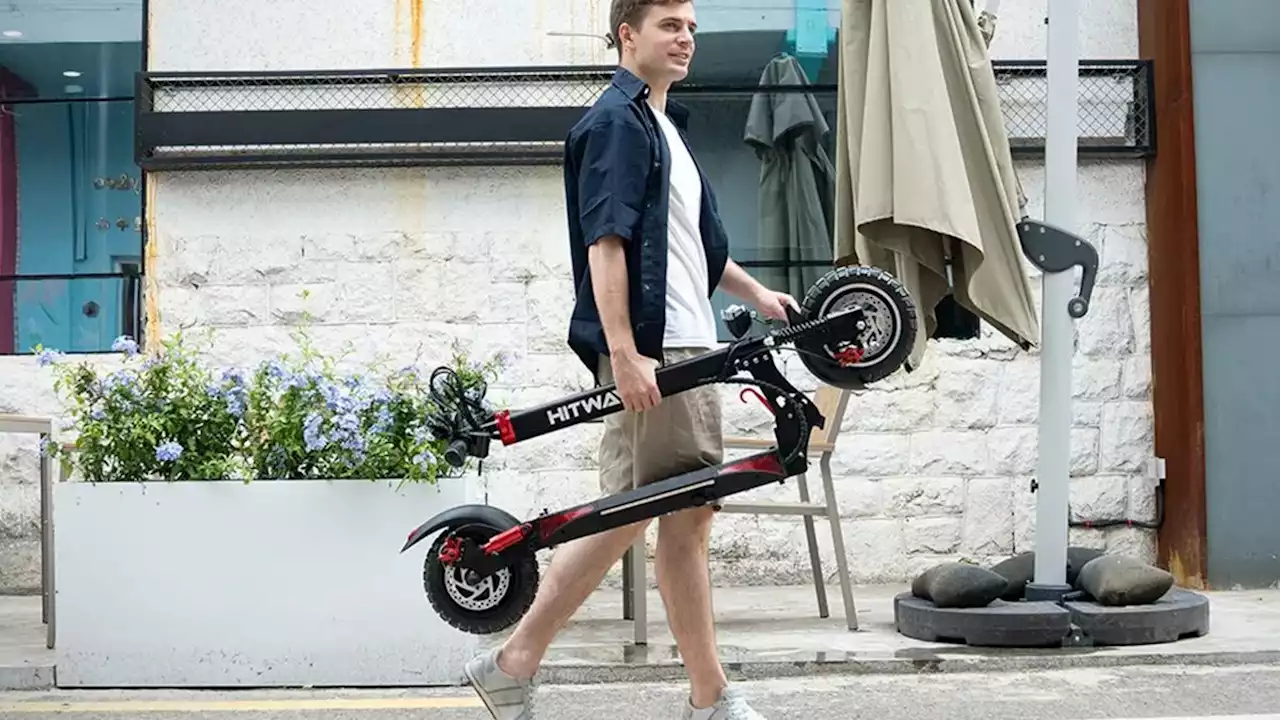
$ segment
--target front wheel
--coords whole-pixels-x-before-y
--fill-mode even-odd
[[[482,635],[498,633],[516,624],[532,605],[539,583],[539,571],[536,559],[532,554],[520,555],[513,563],[488,576],[482,577],[476,572],[441,561],[441,552],[452,538],[469,538],[481,545],[497,533],[498,529],[470,525],[464,528],[441,533],[432,545],[424,562],[424,587],[431,606],[444,621],[453,627],[469,634]]]
[[[918,325],[917,309],[906,288],[888,272],[871,266],[850,265],[837,268],[827,273],[812,286],[802,302],[801,311],[805,320],[816,320],[857,305],[865,312],[866,324],[855,337],[836,343],[813,341],[797,343],[803,364],[817,378],[828,385],[847,390],[856,390],[892,375],[907,359],[915,342]]]

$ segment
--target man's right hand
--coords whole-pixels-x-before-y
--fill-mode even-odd
[[[618,394],[626,410],[641,411],[655,408],[661,401],[661,396],[656,380],[656,370],[658,362],[636,351],[612,354],[610,360]]]

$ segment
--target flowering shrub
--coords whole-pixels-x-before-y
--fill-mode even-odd
[[[432,482],[455,469],[442,460],[448,439],[435,436],[427,422],[436,405],[426,379],[412,366],[381,376],[338,372],[333,361],[316,352],[303,340],[300,358],[285,355],[266,361],[250,372],[236,368],[216,372],[204,366],[180,333],[166,342],[154,356],[143,358],[134,340],[122,336],[112,348],[123,356],[122,368],[103,374],[88,363],[68,364],[58,352],[37,348],[41,364],[55,368],[55,388],[63,398],[70,416],[69,427],[77,432],[74,451],[67,453],[55,445],[47,448],[90,482],[154,480],[389,479]],[[501,364],[495,360],[479,365],[456,351],[451,366],[469,395],[479,396]]]

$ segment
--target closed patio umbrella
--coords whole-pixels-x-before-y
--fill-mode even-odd
[[[970,0],[843,0],[839,47],[840,89],[837,117],[835,263],[873,265],[893,273],[909,289],[926,322],[907,363],[909,369],[919,366],[927,340],[936,332],[935,305],[950,292],[955,300],[1025,349],[1039,342],[1039,326],[1016,226],[1020,218],[1019,193],[986,40]]]
[[[760,85],[771,90],[762,90],[753,97],[743,138],[761,160],[758,195],[759,259],[778,261],[780,273],[765,272],[770,287],[784,289],[798,299],[829,269],[832,259],[831,219],[833,214],[834,170],[823,143],[830,128],[813,93],[804,90],[810,84],[796,57],[781,52],[767,64],[760,79]]]

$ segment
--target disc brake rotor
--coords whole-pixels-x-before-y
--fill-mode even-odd
[[[858,307],[863,310],[865,327],[860,330],[859,337],[862,353],[860,359],[847,365],[855,367],[872,362],[895,345],[901,332],[894,307],[883,294],[874,288],[868,289],[864,286],[834,294],[821,306],[819,316],[824,317],[834,313]],[[841,348],[828,346],[827,350],[834,357]]]
[[[511,571],[505,568],[492,575],[480,578],[475,572],[454,566],[446,568],[444,579],[447,593],[454,602],[464,609],[475,612],[487,611],[497,606],[505,596],[510,586]]]

